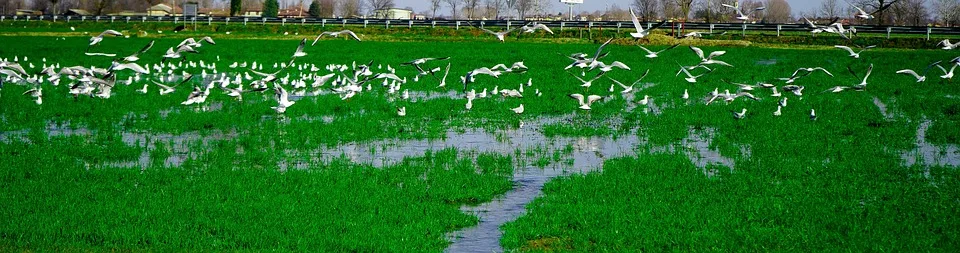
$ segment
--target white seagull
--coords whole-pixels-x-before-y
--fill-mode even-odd
[[[869,49],[876,47],[875,45],[871,46],[863,47],[860,51],[856,52],[851,48],[846,46],[838,45],[834,47],[837,48],[845,50],[850,53],[849,57],[850,56],[854,58],[859,59],[861,53]]]
[[[570,94],[569,96],[577,100],[580,106],[577,108],[584,110],[591,110],[591,106],[594,102],[599,100],[603,98],[602,97],[597,95],[590,95],[585,98],[584,95],[580,94]]]
[[[667,20],[665,20],[660,23],[656,24],[652,24],[645,30],[632,9],[630,9],[632,23],[636,29],[636,33],[630,33],[631,36],[636,39],[640,39],[644,38],[649,35],[652,30],[657,28],[665,24]]]
[[[340,30],[342,31],[328,32],[324,32],[317,36],[311,46],[315,45],[319,40],[319,39],[325,35],[330,35],[328,36],[336,37],[340,35],[341,34],[346,34],[358,41],[362,40],[353,32],[349,30]]]

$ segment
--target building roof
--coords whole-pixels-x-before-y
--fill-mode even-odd
[[[301,11],[299,8],[295,9],[294,9],[290,8],[292,9],[287,9],[279,10],[278,12],[278,16],[283,17],[297,17],[304,16],[308,15],[307,10],[305,10]]]
[[[174,9],[177,13],[183,13],[183,9],[178,6],[171,7],[171,6],[164,4],[158,4],[148,8],[147,11],[162,11],[168,13],[174,13]]]
[[[91,12],[88,11],[83,9],[68,9],[68,12],[66,13],[74,13],[78,15],[87,16],[91,15]]]

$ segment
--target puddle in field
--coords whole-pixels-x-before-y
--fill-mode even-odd
[[[761,60],[756,62],[757,65],[769,66],[777,64],[778,59],[764,59],[766,60]]]
[[[501,130],[492,132],[476,129],[448,132],[444,138],[437,140],[388,140],[363,143],[348,143],[333,147],[322,147],[311,152],[286,151],[287,157],[301,160],[280,163],[281,170],[306,168],[312,164],[344,158],[357,163],[367,163],[379,167],[401,162],[405,157],[421,156],[428,151],[447,149],[478,153],[489,152],[515,156],[517,167],[513,176],[513,189],[489,202],[476,206],[464,206],[460,210],[480,217],[479,225],[447,234],[452,243],[446,252],[502,252],[499,241],[502,235],[499,227],[523,215],[527,204],[540,195],[544,184],[554,178],[575,173],[588,173],[600,170],[605,160],[621,156],[636,155],[639,148],[648,144],[631,131],[618,138],[600,137],[547,137],[542,134],[542,125],[568,122],[572,116],[549,117],[529,123],[523,129]],[[167,166],[178,166],[187,159],[201,155],[213,141],[235,137],[238,133],[216,133],[200,135],[196,133],[174,134],[148,134],[122,133],[122,140],[129,145],[140,144],[150,150],[155,148],[154,141],[163,142],[171,155],[163,162]],[[735,163],[732,158],[725,157],[710,147],[715,134],[712,129],[700,130],[691,129],[689,136],[676,143],[660,147],[652,147],[650,152],[663,153],[684,153],[707,177],[715,177],[719,173],[713,165],[723,166],[733,170]],[[90,135],[90,130],[72,130],[54,127],[47,130],[50,135]],[[114,166],[137,168],[148,165],[151,161],[148,151],[136,161],[125,162]],[[548,164],[538,164],[538,158],[551,156],[555,153],[562,153],[560,160],[549,159]],[[0,139],[8,138],[15,133],[0,133]],[[743,148],[740,155],[749,156],[749,148]]]
[[[687,137],[682,140],[677,144],[663,147],[653,147],[651,150],[656,153],[677,153],[678,150],[685,152],[692,163],[708,177],[712,178],[718,175],[719,171],[714,168],[709,168],[710,165],[728,167],[732,173],[735,167],[735,160],[729,157],[725,157],[716,150],[710,148],[715,135],[715,129],[709,128],[702,130],[698,130],[691,128]],[[751,151],[749,147],[743,146],[739,148],[741,157],[751,157]]]
[[[878,108],[886,120],[893,120],[895,116],[892,112],[890,112],[887,105],[881,101],[878,97],[874,96],[873,98],[873,102]]]
[[[926,132],[933,123],[931,120],[925,120],[918,126],[916,141],[917,146],[914,150],[901,153],[901,158],[904,159],[906,166],[912,166],[918,164],[925,166],[960,166],[960,148],[956,145],[937,146],[926,141]],[[925,176],[929,176],[929,171],[925,171]]]

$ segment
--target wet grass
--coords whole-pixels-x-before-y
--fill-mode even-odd
[[[419,102],[401,101],[377,88],[344,102],[333,94],[303,98],[281,116],[269,108],[275,105],[271,94],[247,96],[239,103],[215,90],[208,101],[223,103],[222,109],[206,111],[180,105],[190,91],[186,86],[167,96],[135,94],[142,84],[115,87],[113,99],[71,98],[64,87],[45,86],[42,107],[20,94],[30,87],[7,84],[0,90],[0,131],[25,137],[4,136],[0,150],[0,201],[11,204],[0,206],[0,249],[80,250],[217,250],[438,251],[447,245],[446,233],[478,222],[457,208],[485,202],[511,189],[511,176],[521,156],[537,167],[571,164],[572,147],[558,151],[536,148],[498,154],[479,154],[466,150],[445,150],[412,155],[401,162],[379,168],[342,159],[312,161],[310,152],[322,147],[385,140],[443,138],[447,132],[480,127],[487,131],[515,130],[521,120],[529,124],[523,131],[538,131],[550,137],[609,137],[637,134],[649,144],[637,147],[636,156],[606,161],[602,172],[553,180],[523,218],[505,226],[505,249],[599,251],[748,249],[797,251],[947,249],[957,248],[958,175],[954,167],[904,166],[899,152],[914,148],[917,127],[923,118],[933,121],[926,138],[939,145],[958,143],[957,84],[932,78],[922,85],[894,72],[902,68],[921,69],[931,62],[956,57],[942,51],[876,49],[855,60],[838,50],[737,47],[704,47],[705,51],[728,50],[721,58],[737,67],[717,70],[691,85],[674,76],[677,63],[692,64],[698,60],[682,46],[649,61],[637,47],[611,45],[608,60],[626,62],[634,71],[612,71],[608,76],[629,84],[648,68],[652,87],[635,91],[631,102],[608,90],[612,82],[602,79],[587,91],[561,69],[569,62],[556,53],[595,52],[595,44],[489,43],[481,41],[445,42],[362,42],[330,40],[309,48],[303,62],[323,65],[373,62],[387,66],[423,57],[453,57],[447,89],[461,90],[458,76],[479,67],[524,60],[531,71],[498,79],[483,77],[471,89],[515,88],[533,78],[523,99],[477,99],[469,112],[460,98],[438,98]],[[807,87],[803,99],[784,93],[790,99],[783,116],[773,117],[776,101],[766,90],[755,92],[763,100],[704,105],[700,99],[715,88],[736,90],[721,80],[752,83],[786,77],[798,67],[825,66],[837,79],[817,73],[797,82]],[[301,37],[265,40],[216,35],[217,45],[203,47],[190,59],[216,63],[221,72],[237,72],[226,67],[235,61],[273,64],[287,59]],[[83,57],[87,37],[5,37],[0,57],[27,56],[39,69],[41,57],[61,65],[106,66],[110,59]],[[655,147],[676,146],[693,133],[713,132],[710,148],[737,162],[733,169],[713,164],[699,169],[683,153],[691,147],[678,147],[674,153]],[[164,35],[153,38],[107,38],[97,50],[125,54],[156,38],[156,47],[141,59],[154,64],[165,49],[180,42]],[[846,71],[847,66],[861,73],[872,63],[876,66],[866,92],[820,93],[831,86],[860,83]],[[579,111],[569,93],[585,93],[614,97],[594,104],[591,112]],[[414,91],[438,91],[435,79],[428,78],[403,86]],[[873,103],[873,96],[883,99],[897,117],[888,121]],[[649,112],[645,106],[627,109],[648,94],[662,113]],[[728,111],[748,108],[748,118],[736,121]],[[197,135],[195,139],[179,142],[161,135]],[[125,133],[147,135],[146,141],[127,141]],[[521,116],[508,111],[522,102],[526,110]],[[396,117],[396,106],[407,106],[407,117]],[[413,76],[414,69],[399,67],[399,76]],[[810,108],[818,110],[817,122],[807,119]],[[56,134],[78,128],[90,134]],[[147,154],[147,165],[129,164]],[[691,94],[690,102],[679,99],[685,89]],[[172,167],[167,161],[178,157],[187,157]],[[540,119],[559,119],[536,125]]]
[[[269,163],[257,163],[248,159],[269,159],[272,152],[238,154],[234,151],[242,144],[237,141],[224,141],[213,144],[217,149],[191,160],[176,168],[152,166],[139,170],[101,164],[135,159],[143,148],[124,145],[111,136],[98,136],[91,140],[79,136],[42,139],[31,138],[30,142],[12,141],[0,145],[2,155],[2,201],[6,203],[0,211],[0,242],[5,248],[45,250],[171,250],[175,249],[373,251],[437,251],[447,244],[445,233],[475,224],[477,218],[459,212],[459,205],[485,202],[509,189],[513,165],[510,158],[495,154],[480,154],[474,158],[462,158],[456,150],[444,150],[405,160],[398,164],[380,168],[337,160],[303,169],[280,172],[277,166],[258,168]]]

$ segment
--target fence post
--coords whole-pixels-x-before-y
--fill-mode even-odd
[[[81,16],[81,22],[85,21],[86,17],[87,16]],[[14,20],[16,20],[16,16],[14,16]]]
[[[715,24],[710,23],[712,24],[709,25],[709,33],[713,33],[715,28]]]
[[[617,33],[620,33],[620,28],[621,30],[622,23],[618,22],[617,25]]]
[[[781,33],[782,25],[778,24],[777,27],[777,37],[780,37],[781,35]]]
[[[26,21],[30,21],[31,17],[32,16],[26,16]]]
[[[147,21],[147,17],[145,16],[143,17],[142,18],[142,23],[145,23]],[[68,19],[69,21],[69,16]]]
[[[385,23],[385,28],[388,29],[390,28],[390,20],[386,20]]]
[[[281,25],[284,26],[285,26],[286,18],[281,18]]]
[[[436,21],[432,21],[431,24],[431,28],[435,28],[436,26]]]
[[[507,20],[507,24],[506,29],[509,30],[511,26],[511,21],[509,20]]]
[[[54,22],[56,22],[57,18],[57,16],[56,15],[52,16],[53,23]]]
[[[459,30],[460,25],[460,21],[456,21],[456,30]]]
[[[588,24],[588,29],[592,29],[593,25],[593,21],[590,21]]]
[[[409,20],[408,23],[408,28],[412,28],[413,22],[413,20]]]
[[[100,16],[96,16],[96,22],[99,22],[100,18]],[[28,19],[29,21],[29,16]]]
[[[0,16],[0,22],[1,22],[5,20],[5,16]]]
[[[226,17],[225,20],[225,24],[228,25],[229,25],[230,19],[230,17]]]
[[[250,19],[245,17],[243,22],[244,26],[246,26],[249,20]]]
[[[302,18],[301,21],[301,26],[304,26],[306,21],[306,18]]]
[[[363,24],[364,26],[362,27],[367,28],[368,22],[368,20],[364,20]]]
[[[326,19],[321,19],[321,27],[325,27],[325,25],[327,21]]]
[[[561,20],[560,25],[560,30],[563,31],[565,27],[565,22],[562,22]]]
[[[344,18],[342,21],[342,27],[345,27],[347,22],[346,18],[345,20]]]
[[[481,28],[485,28],[485,22],[484,21],[480,21],[480,26]]]
[[[891,34],[892,30],[892,27],[887,27],[887,39],[890,39]]]
[[[65,21],[69,23],[72,17],[73,16],[68,16],[66,18],[68,19]],[[0,21],[2,21],[4,17],[0,17]]]
[[[158,22],[162,21],[163,17],[162,16],[158,16],[157,19]]]
[[[926,40],[930,41],[928,40],[930,40],[930,36],[932,32],[932,28],[930,27],[928,27],[927,30],[927,36]]]
[[[112,23],[115,21],[115,17],[117,16],[111,16],[110,22]]]
[[[747,24],[744,23],[742,26],[742,36],[745,37],[745,32],[747,28]]]
[[[212,17],[208,17],[208,26],[211,26],[212,24],[213,17],[212,19]]]
[[[18,17],[19,16],[13,16],[13,21],[17,21]]]

